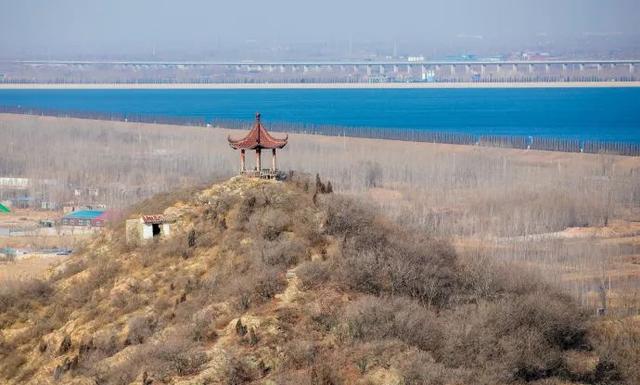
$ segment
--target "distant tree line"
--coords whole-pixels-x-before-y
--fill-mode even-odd
[[[640,156],[640,143],[593,140],[566,139],[562,138],[507,135],[481,135],[451,132],[434,131],[423,129],[408,129],[369,127],[349,127],[333,125],[321,125],[305,123],[285,122],[271,122],[266,125],[273,131],[307,134],[395,140],[450,144],[470,145],[551,151],[591,153],[604,153],[631,156]],[[216,119],[208,122],[204,117],[179,117],[148,114],[110,113],[75,111],[71,112],[51,109],[40,109],[0,106],[0,113],[13,113],[33,115],[65,117],[147,123],[167,124],[193,126],[211,126],[246,130],[252,125],[253,121],[237,119]]]

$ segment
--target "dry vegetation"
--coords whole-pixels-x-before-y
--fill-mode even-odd
[[[0,145],[0,175],[35,179],[33,196],[47,196],[51,201],[64,202],[73,200],[73,188],[98,188],[101,192],[95,203],[102,203],[112,207],[124,207],[162,191],[169,191],[179,187],[189,186],[233,174],[235,163],[230,163],[230,153],[220,151],[224,134],[196,128],[183,127],[179,130],[171,126],[131,125],[106,121],[90,123],[80,120],[36,118],[28,119],[19,116],[3,115],[0,119],[0,129],[3,139]]]
[[[63,260],[64,256],[52,255],[43,256],[39,255],[32,255],[30,256],[21,256],[21,258],[17,260],[5,261],[0,261],[0,282],[18,279],[27,279],[35,277],[39,277],[47,272],[50,267],[57,264]],[[6,258],[10,260],[14,258]]]
[[[177,216],[174,237],[140,246],[125,245],[119,225],[107,231],[41,280],[4,282],[0,290],[0,375],[7,384],[247,384],[514,384],[637,384],[637,322],[630,318],[627,325],[593,321],[570,296],[541,279],[508,263],[490,268],[480,260],[460,258],[447,241],[400,226],[380,215],[377,208],[338,194],[321,194],[315,182],[299,177],[283,183],[236,178],[197,192],[162,196],[165,213]],[[131,209],[134,213],[149,207],[152,200]]]
[[[375,203],[392,219],[436,236],[450,238],[464,258],[474,258],[487,254],[498,256],[500,260],[539,268],[549,280],[563,283],[583,304],[592,308],[603,307],[602,288],[607,288],[605,307],[619,307],[626,313],[639,311],[640,296],[640,158],[546,152],[304,135],[290,135],[290,144],[279,157],[281,168],[318,173],[331,180],[336,191],[362,197]],[[155,194],[231,176],[239,165],[238,154],[227,147],[226,136],[240,134],[234,130],[10,115],[0,117],[0,175],[60,180],[60,185],[46,187],[46,195],[62,201],[70,197],[73,186],[100,188],[101,195],[97,200],[112,207],[124,207]],[[576,227],[592,231],[557,233]],[[250,153],[248,160],[250,166],[254,160]]]
[[[280,158],[281,168],[319,173],[330,179],[340,192],[359,193],[379,188],[401,192],[400,199],[383,199],[385,207],[407,220],[442,235],[521,235],[557,231],[576,226],[604,226],[613,218],[636,219],[640,211],[640,161],[636,158],[601,155],[554,153],[476,147],[302,135],[292,135],[289,145]],[[103,203],[124,207],[153,194],[233,175],[239,164],[238,154],[228,148],[225,136],[239,132],[215,128],[190,127],[9,115],[4,114],[0,120],[0,127],[4,140],[0,144],[0,175],[16,176],[61,181],[60,191],[47,191],[50,196],[69,194],[68,186],[97,187],[103,192]]]
[[[50,196],[66,200],[69,186],[100,187],[102,203],[121,208],[140,201],[128,213],[158,213],[167,208],[180,215],[180,232],[173,239],[138,248],[125,245],[121,221],[41,281],[3,281],[0,296],[0,366],[8,383],[81,383],[116,384],[207,383],[348,384],[490,384],[530,382],[547,385],[572,383],[593,384],[639,384],[640,274],[640,159],[601,155],[566,154],[291,134],[289,147],[278,157],[281,168],[321,173],[339,194],[314,194],[316,183],[302,179],[283,184],[229,182],[201,192],[184,188],[231,175],[238,166],[237,155],[225,143],[230,130],[3,115],[0,119],[0,174],[65,181],[58,190],[48,186]],[[593,318],[595,308],[607,308],[608,317]],[[153,193],[173,191],[147,200]]]

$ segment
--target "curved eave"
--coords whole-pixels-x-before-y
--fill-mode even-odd
[[[288,136],[283,139],[270,138],[266,140],[259,142],[246,138],[238,140],[235,140],[228,137],[228,140],[230,147],[236,150],[239,149],[251,150],[260,149],[282,149],[287,145],[288,141]]]
[[[231,148],[235,150],[242,149],[246,150],[267,149],[280,149],[284,148],[287,144],[287,142],[267,145],[265,144],[238,144],[230,142],[229,144]]]

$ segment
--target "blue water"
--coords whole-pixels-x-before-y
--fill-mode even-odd
[[[640,143],[640,88],[576,88],[572,89],[415,89],[393,90],[384,89],[348,90],[61,90],[0,90],[0,106],[79,112],[89,112],[203,118],[207,120],[220,119],[252,119],[254,112],[261,111],[266,122],[293,122],[347,126],[397,128],[409,128],[460,133],[495,135],[518,135],[574,139],[622,141]]]

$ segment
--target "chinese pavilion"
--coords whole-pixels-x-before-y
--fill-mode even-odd
[[[271,136],[261,123],[261,115],[257,112],[255,124],[251,130],[244,138],[236,140],[228,137],[229,145],[235,150],[240,148],[240,158],[241,162],[240,173],[247,176],[274,179],[277,177],[278,173],[276,162],[276,150],[284,148],[288,140],[288,135],[283,139],[278,139]],[[263,149],[272,149],[272,164],[271,169],[262,169],[261,158],[261,153]],[[256,150],[256,165],[254,170],[247,170],[245,162],[245,150]]]

